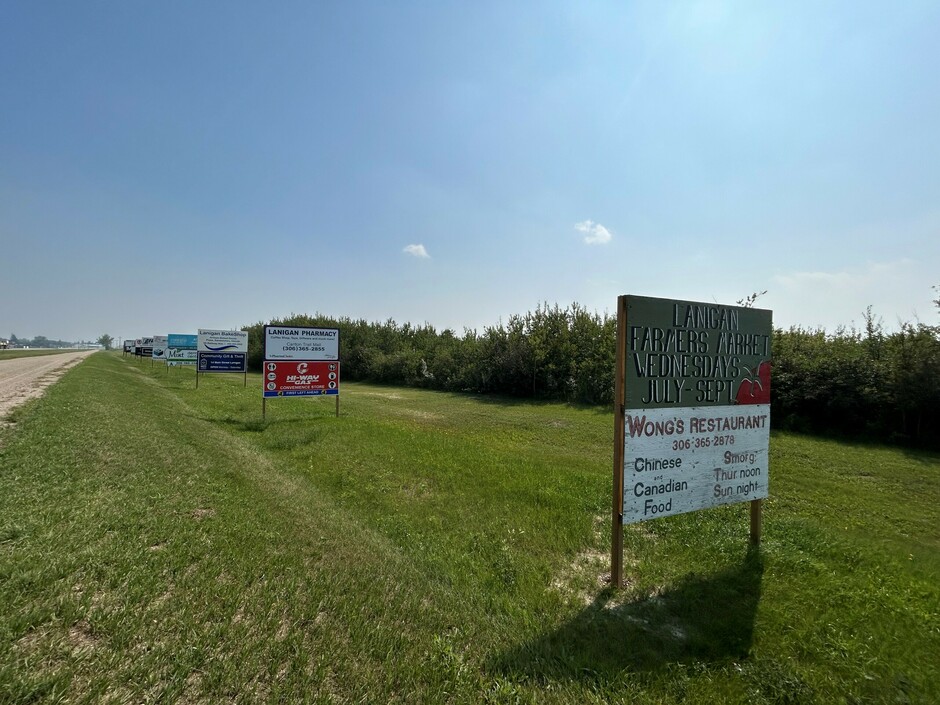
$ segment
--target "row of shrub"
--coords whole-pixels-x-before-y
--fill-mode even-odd
[[[371,322],[318,315],[294,315],[269,322],[275,325],[339,328],[343,379],[475,393],[489,393],[599,405],[612,405],[616,343],[616,317],[591,312],[576,303],[564,308],[546,305],[478,332],[467,328],[461,333],[393,321]],[[834,332],[796,328],[774,330],[772,418],[775,426],[811,432],[875,436],[882,439],[935,445],[940,437],[940,327],[904,323],[897,332],[886,333],[868,310],[865,330],[840,329]],[[249,367],[260,371],[263,351],[263,322],[249,327]]]

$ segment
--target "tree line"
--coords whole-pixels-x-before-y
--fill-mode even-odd
[[[575,303],[568,306],[541,304],[532,311],[478,331],[437,330],[432,326],[335,318],[323,315],[294,315],[269,322],[274,325],[327,327],[340,329],[342,378],[347,381],[365,381],[449,391],[500,395],[598,405],[613,404],[616,345],[616,316],[594,313]],[[833,332],[797,327],[773,332],[772,421],[775,427],[808,432],[847,434],[915,444],[940,444],[940,327],[908,322],[889,334],[868,309],[864,330],[842,327]],[[249,369],[261,370],[263,350],[263,322],[249,326]]]
[[[45,336],[39,335],[33,338],[21,338],[11,333],[9,340],[10,344],[14,346],[28,348],[41,348],[45,349],[56,348],[70,348],[75,346],[76,342],[49,339]]]
[[[53,349],[80,347],[90,345],[91,341],[83,341],[74,342],[59,340],[51,340],[44,336],[40,335],[33,338],[21,338],[12,333],[9,339],[9,343],[15,347],[30,348]],[[106,350],[112,349],[114,340],[109,334],[102,334],[95,342]]]

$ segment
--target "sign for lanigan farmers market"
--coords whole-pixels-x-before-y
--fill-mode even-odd
[[[265,325],[264,330],[264,360],[335,361],[339,360],[339,329],[330,328]]]
[[[630,409],[664,408],[769,403],[770,396],[771,312],[766,310],[642,297],[627,296],[626,307],[625,405]]]
[[[617,432],[615,436],[615,520],[627,524],[737,502],[758,500],[768,495],[768,455],[770,415],[772,312],[754,308],[624,295],[618,301],[618,357],[616,375]]]

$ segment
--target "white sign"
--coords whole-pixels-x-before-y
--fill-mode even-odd
[[[197,357],[197,350],[189,348],[175,348],[171,347],[167,348],[166,355],[167,364],[171,366],[181,366],[196,365]]]
[[[265,339],[265,360],[334,361],[339,360],[339,330],[330,328],[275,326],[264,327]]]
[[[625,411],[624,475],[623,523],[628,524],[737,502],[766,498],[768,494],[768,454],[770,419],[770,404],[639,409]]]
[[[248,353],[248,333],[244,331],[234,331],[203,329],[199,329],[197,333],[197,352]]]
[[[166,336],[155,335],[153,338],[152,359],[159,360],[164,360],[166,352],[168,337]]]

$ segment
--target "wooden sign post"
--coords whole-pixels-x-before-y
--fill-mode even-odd
[[[739,502],[750,501],[750,541],[760,543],[762,499],[768,494],[772,312],[745,307],[633,296],[618,297],[617,356],[615,379],[614,471],[612,517],[611,585],[621,587],[623,580],[623,525]]]
[[[617,329],[615,385],[614,404],[615,408],[613,488],[612,523],[611,585],[619,589],[623,583],[623,510],[624,488],[624,446],[625,440],[624,407],[624,384],[625,358],[626,297],[622,296],[618,298],[618,316]]]

